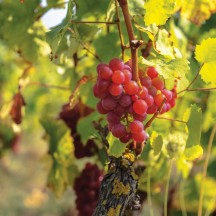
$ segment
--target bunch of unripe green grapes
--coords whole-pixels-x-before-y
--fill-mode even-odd
[[[164,82],[154,67],[148,67],[144,70],[139,69],[139,77],[140,83],[138,83],[134,80],[132,80],[131,60],[125,63],[121,60],[117,58],[113,58],[108,64],[100,63],[97,67],[97,72],[98,74],[97,81],[93,88],[94,96],[100,99],[97,105],[97,111],[101,114],[106,115],[109,129],[115,137],[119,138],[122,143],[127,143],[133,140],[139,143],[143,142],[149,137],[144,129],[143,122],[146,118],[148,114],[153,114],[159,111],[159,108],[161,114],[168,111],[175,106],[176,92],[176,86],[171,90],[165,89]]]

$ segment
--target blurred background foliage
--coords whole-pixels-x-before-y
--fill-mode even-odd
[[[97,120],[102,117],[94,111],[97,102],[92,93],[92,87],[95,81],[96,67],[100,61],[107,62],[114,57],[121,57],[121,47],[118,29],[115,24],[90,24],[78,23],[82,21],[91,22],[114,22],[116,18],[115,1],[98,0],[92,1],[73,0],[68,1],[60,0],[47,0],[46,6],[41,6],[41,0],[22,1],[14,0],[1,0],[0,5],[0,156],[0,215],[8,216],[21,215],[31,216],[35,215],[76,215],[75,196],[73,189],[73,180],[78,176],[87,161],[98,164],[101,169],[107,160],[97,132],[92,124],[92,120]],[[202,132],[200,143],[191,144],[186,143],[188,135],[185,123],[163,119],[156,119],[148,130],[154,139],[147,143],[141,157],[136,161],[136,166],[141,169],[139,190],[143,201],[143,206],[140,215],[162,215],[164,198],[168,173],[171,169],[168,205],[169,215],[197,215],[202,172],[210,135],[215,122],[216,112],[216,91],[194,91],[181,94],[174,109],[161,117],[193,122],[191,130],[187,124],[192,137],[196,137],[197,129],[194,125],[202,109],[202,119],[198,123]],[[183,57],[189,61],[190,70],[185,75],[183,86],[192,81],[200,67],[194,57],[195,44],[200,44],[204,38],[216,37],[215,25],[216,21],[215,8],[215,1],[194,0],[189,2],[185,1],[176,1],[176,12],[160,29],[165,30],[172,35],[168,39],[172,41],[171,50],[174,46],[179,49]],[[216,156],[216,148],[214,139],[204,189],[203,209],[206,215],[216,215]],[[150,37],[142,18],[149,7],[144,7],[144,0],[129,1],[129,7],[136,29],[136,36],[146,42],[140,50],[144,49]],[[78,132],[85,147],[90,138],[95,138],[99,152],[77,160],[74,134]],[[47,29],[41,19],[50,9],[64,7],[68,7],[65,19],[58,25],[51,29]],[[78,119],[72,117],[69,123],[69,113],[65,118],[61,115],[72,94],[71,102],[75,105],[79,100],[78,113]],[[158,48],[165,52],[167,37],[165,33],[162,37],[153,36]],[[192,88],[214,87],[213,84],[204,83],[199,76]],[[125,44],[129,44],[123,18],[120,13],[120,22]],[[187,152],[184,151],[186,145],[201,145],[204,153],[197,147]],[[149,60],[165,58],[152,48],[152,56]],[[126,49],[124,61],[130,60],[130,52]],[[82,109],[91,110],[92,114],[83,114]],[[187,117],[187,112],[194,112],[194,116]],[[89,77],[86,82],[83,76]]]

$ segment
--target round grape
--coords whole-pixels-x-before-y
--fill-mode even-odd
[[[148,106],[144,100],[140,99],[136,100],[133,104],[133,108],[134,112],[141,115],[145,113],[147,110]]]

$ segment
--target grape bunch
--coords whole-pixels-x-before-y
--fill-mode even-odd
[[[99,193],[100,184],[103,178],[103,174],[99,169],[97,165],[94,165],[90,163],[87,163],[84,169],[79,177],[75,179],[74,188],[77,197],[76,199],[76,203],[77,209],[79,212],[78,216],[91,216],[97,204]]]
[[[159,110],[161,114],[167,112],[175,105],[176,93],[176,86],[171,90],[165,89],[164,82],[154,67],[148,67],[144,70],[140,68],[139,75],[140,83],[132,79],[131,60],[125,63],[117,58],[113,58],[108,64],[100,63],[97,67],[97,71],[98,75],[96,84],[93,87],[94,96],[101,100],[97,103],[97,111],[101,114],[106,114],[109,129],[115,137],[119,138],[122,143],[127,143],[132,140],[133,140],[139,143],[145,141],[148,137],[147,133],[145,132],[143,122],[146,118],[148,114],[153,114]]]

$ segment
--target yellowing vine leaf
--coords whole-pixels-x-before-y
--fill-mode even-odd
[[[202,41],[201,45],[197,45],[196,47],[195,54],[196,59],[202,64],[204,64],[201,69],[200,74],[203,80],[207,83],[216,83],[216,77],[214,73],[216,70],[216,38],[209,38],[207,39]]]
[[[173,44],[173,42],[171,38],[171,34],[165,29],[160,29],[154,24],[147,27],[143,27],[137,24],[135,24],[135,27],[139,30],[146,33],[148,36],[153,42],[153,47],[156,52],[165,57],[169,59],[181,58],[181,56],[182,56],[180,52]]]
[[[148,26],[152,24],[160,25],[164,25],[169,17],[174,13],[175,5],[175,0],[159,0],[161,1],[155,0],[149,0],[145,3],[144,8],[146,10],[144,18],[145,24]]]
[[[202,149],[201,145],[197,145],[193,146],[189,148],[185,149],[184,154],[184,158],[189,161],[195,160],[196,159],[202,156],[203,152],[203,147]]]
[[[216,0],[189,0],[191,1],[185,0],[177,0],[176,3],[176,10],[180,10],[181,15],[186,18],[190,20],[192,22],[198,25],[202,24],[206,20],[210,18],[211,14],[215,13],[216,11]]]

